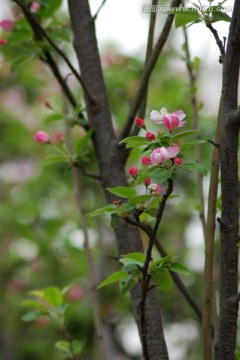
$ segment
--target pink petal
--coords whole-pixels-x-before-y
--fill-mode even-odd
[[[178,146],[171,146],[166,149],[168,154],[169,158],[173,158],[174,157],[179,153],[180,149],[180,147]]]
[[[178,127],[179,123],[179,119],[178,116],[170,114],[168,116],[164,116],[163,118],[163,122],[164,126],[167,130],[172,130]]]
[[[171,113],[174,114],[178,116],[180,121],[184,119],[186,116],[186,115],[182,110],[178,110],[174,112]]]
[[[183,127],[185,125],[186,121],[180,121],[178,127]]]

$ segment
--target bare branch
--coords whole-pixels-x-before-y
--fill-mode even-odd
[[[108,0],[103,0],[102,3],[98,9],[95,15],[93,17],[94,22],[97,18],[97,17],[99,14],[102,8],[106,2]]]
[[[211,23],[207,23],[206,25],[212,33],[215,39],[220,51],[221,55],[219,59],[219,63],[222,64],[224,61],[225,54],[225,50],[224,45],[220,39],[218,33],[214,28]]]
[[[118,140],[120,141],[129,135],[131,130],[134,119],[136,115],[145,93],[148,82],[156,63],[161,52],[166,42],[170,32],[171,27],[173,22],[174,16],[173,14],[169,14],[166,21],[160,36],[152,53],[145,69],[136,95],[134,99],[128,116],[124,127],[120,135]],[[181,4],[181,0],[173,0],[170,6],[175,8]]]

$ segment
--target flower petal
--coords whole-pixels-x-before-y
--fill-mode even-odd
[[[154,110],[150,113],[150,119],[152,122],[162,124],[162,119],[163,117],[158,111]]]
[[[170,113],[173,114],[174,114],[178,116],[180,121],[184,119],[186,116],[186,114],[182,111],[184,110],[177,110],[177,111]]]
[[[169,158],[173,158],[174,157],[179,153],[180,149],[180,147],[178,146],[171,146],[166,149],[168,154]]]

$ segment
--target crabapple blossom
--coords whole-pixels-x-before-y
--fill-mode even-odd
[[[142,127],[145,128],[145,124],[144,120],[140,118],[136,118],[135,121],[135,122],[138,127]]]
[[[147,165],[147,166],[151,164],[151,159],[145,156],[143,156],[141,160],[143,165]]]
[[[148,177],[144,180],[143,184],[144,182],[144,185],[148,187],[149,186],[151,182],[151,178],[149,177]]]
[[[183,162],[182,158],[180,158],[176,157],[175,159],[174,157],[174,164],[177,165],[181,165]]]
[[[171,146],[167,148],[163,147],[155,149],[150,156],[151,162],[155,165],[159,164],[171,158],[173,158],[177,155],[180,150],[179,146]]]
[[[136,178],[138,173],[138,168],[134,167],[132,167],[128,170],[128,174],[132,176],[134,178]]]
[[[41,5],[37,2],[32,2],[30,6],[30,11],[33,13],[37,13],[40,8]]]
[[[38,131],[34,134],[33,139],[37,142],[42,143],[44,144],[49,143],[49,138],[50,140],[49,134],[43,131]]]
[[[3,46],[7,44],[7,40],[2,38],[0,38],[0,46]]]
[[[0,26],[3,30],[7,32],[11,32],[14,28],[15,24],[14,26],[14,21],[13,21],[9,19],[5,19],[0,22]]]
[[[150,132],[147,132],[146,134],[146,138],[149,140],[155,140],[156,138],[154,134]]]
[[[155,123],[159,124],[163,124],[164,126],[167,130],[171,130],[178,127],[183,127],[186,122],[182,120],[184,119],[186,115],[182,110],[178,110],[171,113],[167,113],[167,109],[163,108],[159,111],[153,110],[150,114],[150,120]]]
[[[61,133],[57,133],[55,136],[55,138],[58,142],[62,142],[63,140],[63,135]]]
[[[151,183],[148,187],[148,189],[149,189],[151,193],[153,193],[157,194],[162,192],[162,190],[161,186],[155,183]]]

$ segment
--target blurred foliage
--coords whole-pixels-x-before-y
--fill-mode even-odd
[[[72,338],[80,341],[81,351],[77,359],[98,359],[95,346],[92,310],[89,300],[87,278],[87,265],[83,247],[83,236],[79,223],[70,168],[67,164],[59,163],[43,167],[40,162],[49,154],[49,147],[35,143],[33,139],[34,132],[40,129],[55,134],[59,131],[65,132],[63,125],[47,128],[45,120],[52,112],[44,107],[44,101],[48,100],[59,113],[66,107],[61,92],[46,66],[35,60],[40,48],[30,40],[32,32],[24,19],[18,14],[17,26],[22,31],[5,34],[9,44],[0,49],[6,60],[11,59],[12,66],[6,61],[0,66],[1,94],[0,127],[0,221],[3,225],[0,229],[0,301],[0,360],[6,360],[7,352],[12,353],[11,359],[22,360],[59,360],[61,344],[54,348],[54,342],[65,341],[60,326],[43,316],[31,322],[22,321],[28,310],[20,304],[28,298],[29,291],[43,289],[54,286],[60,289],[68,287],[65,296],[71,311],[66,310],[66,328]],[[178,178],[175,191],[180,197],[169,201],[159,233],[159,238],[169,253],[190,266],[195,258],[198,266],[192,269],[192,275],[184,280],[197,302],[202,306],[202,277],[203,239],[196,238],[187,231],[189,225],[197,223],[198,230],[200,225],[197,208],[199,204],[196,185],[196,174],[181,172]],[[193,129],[191,99],[186,72],[173,67],[179,59],[170,45],[163,52],[151,77],[146,115],[146,121],[152,108],[158,110],[164,105],[170,112],[182,108],[187,115],[186,131]],[[104,73],[116,132],[119,132],[127,116],[130,104],[137,89],[143,68],[143,61],[137,57],[127,57],[116,51],[107,51],[103,57]],[[196,333],[195,337],[184,338],[185,357],[189,360],[200,360],[200,329],[193,311],[185,302],[175,286],[171,293],[159,293],[159,301],[167,333],[177,324],[191,323]],[[109,274],[120,269],[114,258],[118,255],[113,232],[110,227],[110,217],[87,218],[99,283]],[[113,285],[99,290],[101,305],[101,313],[115,352],[126,353],[124,345],[116,334],[122,319],[131,317],[130,297],[121,295],[118,286]],[[52,1],[57,7],[49,9],[50,2],[41,0],[41,10],[37,16],[51,36],[65,48],[71,35],[66,22],[66,14],[51,16],[62,2]],[[96,180],[81,175],[85,196],[82,200],[86,213],[105,205],[103,193]],[[201,138],[206,140],[214,137],[216,119],[204,117],[200,111]],[[88,155],[87,172],[98,173],[98,168],[91,146]],[[202,146],[203,164],[210,169],[211,145],[206,143]],[[141,155],[139,149],[133,149],[127,165],[137,165]],[[75,126],[72,130],[75,145],[85,133],[81,127]],[[76,95],[81,93],[74,80],[69,79]],[[186,157],[188,161],[194,161],[194,150],[190,149]],[[136,351],[136,357],[127,354],[126,359],[139,358]],[[147,244],[146,235],[142,234],[143,243]],[[23,52],[19,53],[19,43]]]

